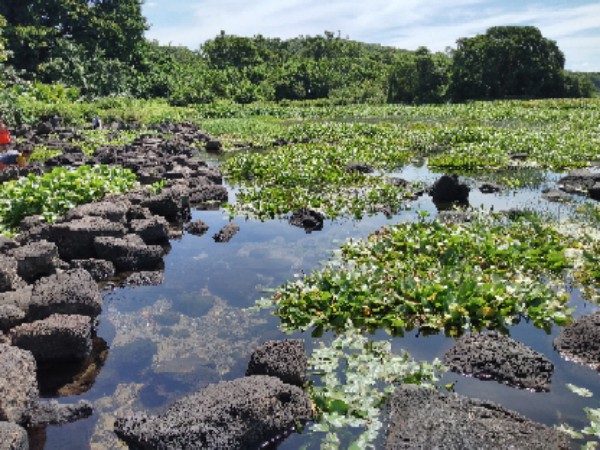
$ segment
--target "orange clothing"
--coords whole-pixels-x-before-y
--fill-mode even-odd
[[[11,137],[8,129],[6,128],[0,128],[0,145],[10,144],[11,142]]]

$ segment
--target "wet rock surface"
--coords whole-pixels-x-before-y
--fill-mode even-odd
[[[257,375],[211,385],[194,394],[177,401],[165,413],[158,416],[149,416],[143,413],[139,413],[117,418],[114,431],[131,446],[139,448],[187,448],[192,449],[255,448],[275,435],[285,432],[297,422],[305,422],[313,418],[311,401],[300,388],[284,383],[277,378]]]
[[[514,412],[505,409],[493,403],[469,398],[455,394],[443,395],[434,389],[415,385],[400,385],[387,401],[385,414],[386,430],[386,449],[471,449],[566,449],[570,448],[566,436],[554,429],[532,421]]]
[[[24,424],[28,422],[30,418],[32,409],[38,400],[38,386],[36,376],[36,363],[34,357],[30,352],[8,345],[0,344],[0,421],[7,421],[19,424]]]
[[[590,366],[596,370],[600,370],[600,313],[581,317],[560,331],[554,341],[554,345],[557,351],[565,358],[572,361]]]
[[[267,375],[276,377],[280,379],[285,383],[301,386],[306,382],[307,358],[304,347],[304,341],[297,339],[292,340],[270,341],[266,342],[252,353],[246,375]]]
[[[554,368],[552,363],[544,356],[521,343],[507,336],[494,332],[483,334],[471,334],[463,336],[456,343],[445,355],[445,363],[452,371],[484,380],[494,380],[515,387],[541,391],[549,390],[550,381]]]
[[[203,235],[208,231],[209,227],[204,221],[200,220],[196,220],[186,225],[185,229],[188,233],[193,234],[198,236],[202,236]]]

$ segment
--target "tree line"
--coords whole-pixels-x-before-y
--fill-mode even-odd
[[[173,105],[208,103],[218,99],[227,99],[237,102],[326,99],[335,103],[432,103],[511,98],[588,97],[596,93],[593,76],[564,71],[565,58],[555,42],[544,37],[537,28],[529,26],[501,26],[488,29],[485,34],[459,39],[456,48],[434,53],[425,47],[412,51],[354,41],[327,31],[322,35],[300,37],[285,40],[261,36],[243,37],[221,33],[194,50],[183,47],[161,45],[143,38],[148,26],[141,9],[142,0],[3,0],[0,4],[0,63],[5,85],[22,81],[64,85],[74,90],[74,95],[90,98],[119,95],[141,98],[166,98]]]

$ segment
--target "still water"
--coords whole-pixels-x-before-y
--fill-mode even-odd
[[[345,240],[351,237],[365,237],[381,226],[416,219],[416,212],[424,210],[435,216],[436,210],[429,196],[425,195],[411,204],[411,209],[391,218],[379,214],[359,220],[339,220],[326,222],[322,230],[308,234],[282,220],[264,222],[235,218],[240,230],[229,243],[215,243],[211,236],[230,221],[223,211],[193,211],[193,220],[200,219],[209,225],[209,231],[201,237],[185,233],[181,238],[171,242],[171,249],[165,258],[164,281],[157,286],[119,288],[105,292],[103,313],[99,318],[98,336],[108,344],[108,355],[91,388],[82,394],[64,397],[59,401],[72,402],[85,398],[94,404],[94,416],[66,426],[51,426],[36,433],[32,447],[42,449],[95,449],[122,448],[112,429],[115,413],[141,409],[158,413],[175,400],[208,384],[243,376],[252,350],[266,340],[293,337],[303,337],[308,354],[322,340],[332,339],[328,333],[318,339],[311,337],[310,333],[284,334],[278,328],[278,320],[267,311],[250,313],[245,309],[285,281],[317,268]],[[600,385],[597,372],[589,368],[563,361],[553,349],[552,341],[560,329],[555,326],[549,334],[524,322],[510,328],[511,336],[547,356],[555,367],[549,392],[537,393],[511,388],[492,381],[482,381],[450,373],[445,374],[440,384],[455,382],[455,391],[460,394],[493,401],[549,426],[565,422],[580,428],[585,425],[584,406],[600,407]],[[483,194],[472,188],[469,199],[472,207],[498,211],[514,208],[542,209],[558,217],[566,216],[572,206],[547,202],[541,198],[540,189],[553,186],[559,176],[550,174],[534,189],[520,189],[497,194]],[[414,331],[393,339],[383,331],[371,337],[391,340],[394,352],[404,348],[417,360],[440,358],[453,344],[453,339],[442,335],[420,336]],[[293,435],[279,445],[280,449],[317,448],[320,436],[314,436],[309,432]],[[410,166],[396,174],[410,181],[432,182],[440,176],[423,167]],[[570,297],[576,316],[592,313],[599,308],[583,301],[576,289]],[[595,393],[592,399],[579,398],[565,387],[566,382],[587,388]]]

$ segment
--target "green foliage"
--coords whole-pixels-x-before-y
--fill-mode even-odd
[[[434,222],[404,223],[379,230],[365,240],[349,241],[342,246],[340,254],[323,269],[298,280],[284,284],[273,298],[284,327],[290,329],[305,329],[314,326],[342,330],[349,319],[357,326],[373,330],[385,328],[392,333],[402,333],[404,328],[418,327],[426,331],[445,330],[448,334],[456,335],[468,330],[478,330],[484,327],[502,329],[524,316],[540,327],[548,328],[552,323],[565,324],[570,319],[565,296],[551,287],[562,285],[561,274],[570,264],[565,255],[564,237],[540,221],[523,220],[514,222],[481,218],[471,223],[447,226]]]
[[[136,176],[129,170],[116,167],[102,166],[82,166],[74,170],[63,168],[56,168],[51,172],[41,176],[29,175],[18,180],[4,183],[0,187],[0,234],[10,234],[25,216],[40,215],[47,221],[52,221],[70,209],[77,205],[91,202],[102,198],[109,193],[123,193],[129,191],[136,183]]]
[[[135,64],[139,62],[141,49],[144,42],[143,33],[148,27],[141,13],[141,0],[91,0],[86,2],[66,0],[4,0],[0,5],[0,12],[8,21],[5,32],[10,51],[9,62],[18,70],[23,70],[26,77],[47,82],[60,82],[80,88],[85,95],[103,95],[125,92],[131,83],[129,78]]]
[[[489,28],[485,34],[469,38],[462,38],[457,41],[458,46],[453,55],[450,91],[452,100],[459,101],[470,99],[499,99],[515,97],[528,98],[559,97],[564,96],[563,73],[565,59],[555,42],[545,38],[537,28],[530,26],[504,26]]]
[[[238,201],[234,206],[236,212],[258,217],[263,219],[282,215],[299,208],[309,207],[320,211],[327,217],[335,218],[340,215],[360,217],[366,213],[374,213],[384,209],[397,212],[405,207],[406,199],[413,194],[403,186],[394,184],[385,175],[360,173],[346,168],[349,163],[356,162],[370,165],[378,169],[391,169],[399,167],[406,163],[412,153],[399,151],[398,145],[402,137],[400,131],[393,127],[354,123],[348,124],[333,122],[316,124],[309,123],[291,128],[283,139],[302,143],[277,147],[267,152],[242,152],[234,154],[224,165],[224,172],[231,182],[241,184],[237,197]],[[313,138],[319,141],[312,143]]]
[[[387,397],[399,383],[426,384],[434,382],[444,369],[439,361],[428,363],[414,361],[405,350],[399,355],[392,354],[390,341],[371,341],[357,330],[349,322],[345,333],[336,337],[327,347],[321,342],[319,348],[315,349],[309,359],[308,363],[314,374],[320,378],[320,382],[312,386],[310,393],[319,413],[318,423],[310,428],[312,432],[328,432],[321,448],[338,448],[340,443],[336,432],[346,427],[361,428],[365,431],[347,448],[367,448],[372,445],[381,428],[380,409]]]
[[[585,440],[585,444],[580,448],[585,449],[596,449],[600,443],[600,408],[592,408],[586,407],[584,411],[589,421],[589,425],[579,431],[569,425],[564,423],[556,428],[574,439]],[[566,384],[567,388],[572,392],[582,397],[592,397],[593,393],[589,390],[572,384]]]

